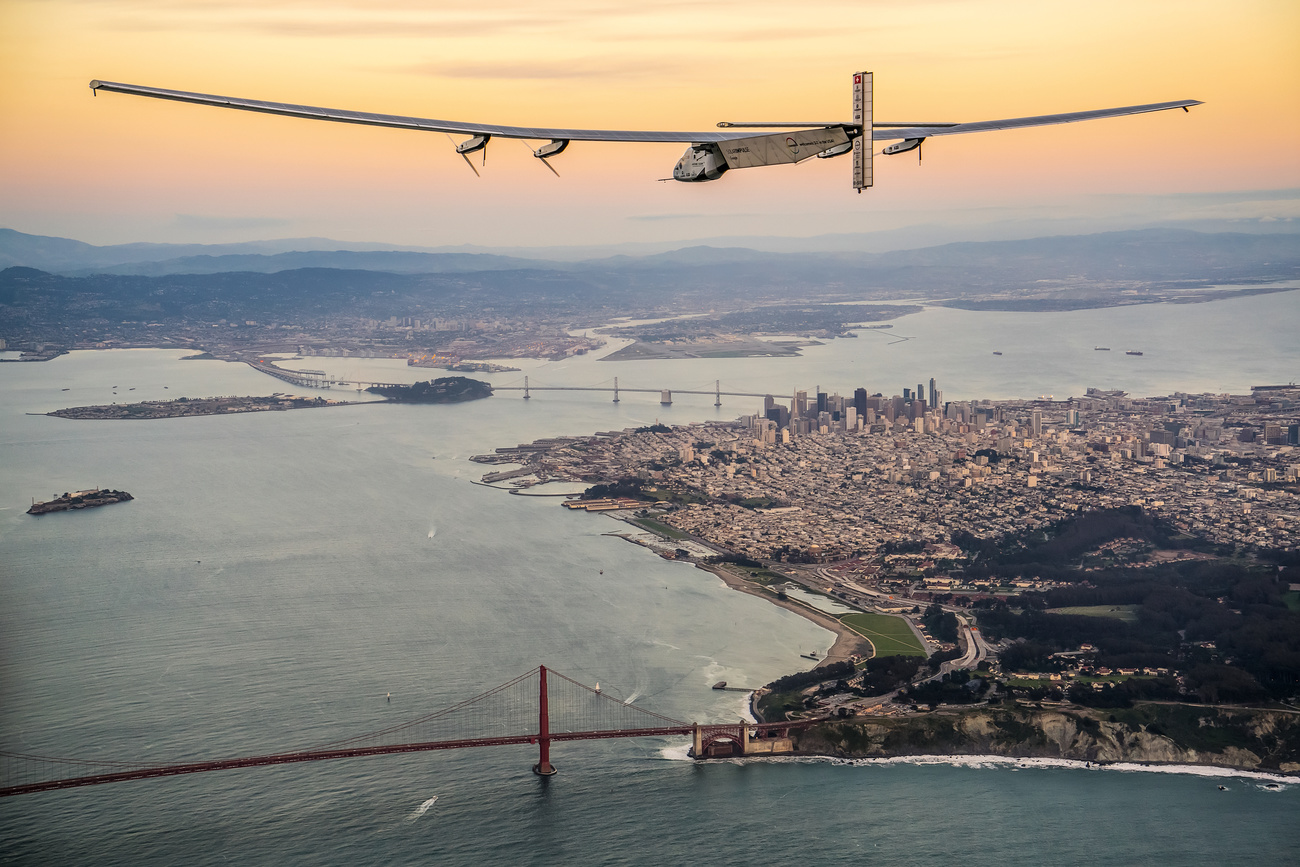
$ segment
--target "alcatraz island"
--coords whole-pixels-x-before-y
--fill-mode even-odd
[[[64,511],[72,511],[130,501],[134,499],[132,495],[124,491],[94,488],[73,493],[66,492],[55,496],[49,501],[39,503],[33,502],[27,513],[35,515]]]

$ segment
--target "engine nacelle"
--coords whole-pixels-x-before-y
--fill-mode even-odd
[[[456,148],[457,153],[464,155],[482,150],[486,147],[491,137],[491,134],[479,134],[457,145]]]
[[[533,151],[533,155],[538,158],[543,160],[549,157],[555,156],[563,152],[569,144],[569,140],[553,140]]]
[[[886,155],[891,155],[908,152],[921,146],[925,138],[918,138],[916,139],[906,139],[902,141],[888,146],[883,149],[882,153]]]
[[[687,182],[699,182],[715,180],[728,170],[729,166],[717,145],[711,143],[693,145],[686,151],[676,164],[673,171],[673,180]]]
[[[831,158],[851,152],[853,149],[853,142],[850,140],[817,154],[817,157],[823,159]]]

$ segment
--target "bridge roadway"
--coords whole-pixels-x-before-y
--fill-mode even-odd
[[[392,754],[478,747],[538,744],[541,736],[533,734],[326,750],[315,750],[187,763],[153,765],[117,772],[6,786],[0,789],[0,797],[118,782],[235,769]],[[719,735],[739,737],[742,723],[729,724],[664,726],[638,729],[570,732],[549,732],[546,738],[551,742],[620,738],[691,735],[707,738]],[[803,727],[811,723],[783,723],[742,724],[751,731],[758,734]]]
[[[660,394],[667,391],[674,395],[679,394],[690,394],[695,395],[749,397],[764,398],[772,395],[768,393],[748,393],[705,390],[639,388],[616,386],[493,386],[493,391],[598,391],[616,393],[628,392]]]
[[[527,384],[520,386],[492,386],[493,391],[521,391],[527,394],[533,391],[595,391],[611,393],[617,396],[621,392],[656,394],[664,393],[715,396],[762,398],[769,397],[771,393],[728,392],[717,389],[706,390],[641,388],[620,386],[616,383],[611,386],[531,386]],[[332,378],[281,368],[268,362],[250,361],[245,362],[255,370],[301,387],[328,388],[334,385],[364,387],[390,387],[404,384],[400,383],[375,382]]]

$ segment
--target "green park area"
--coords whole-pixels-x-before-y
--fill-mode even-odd
[[[875,649],[875,656],[916,656],[923,657],[927,655],[918,639],[904,619],[896,616],[873,613],[854,613],[842,617],[841,622],[870,641]]]
[[[664,537],[675,540],[686,539],[690,537],[687,534],[677,529],[653,520],[646,518],[636,518],[628,521],[646,530]]]
[[[1075,606],[1047,609],[1046,613],[1055,614],[1113,618],[1128,623],[1136,623],[1138,619],[1137,613],[1138,605],[1098,605],[1096,606]]]

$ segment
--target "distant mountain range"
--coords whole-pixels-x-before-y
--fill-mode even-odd
[[[884,253],[772,253],[740,248],[692,247],[646,256],[619,256],[564,262],[484,254],[386,250],[275,250],[278,244],[329,244],[322,241],[268,243],[265,251],[194,252],[195,248],[155,245],[97,246],[0,230],[0,260],[14,265],[0,272],[0,325],[11,331],[39,323],[144,321],[307,320],[344,315],[381,319],[391,316],[514,316],[533,319],[541,313],[586,321],[636,313],[737,310],[770,303],[896,299],[948,299],[961,304],[1003,305],[1003,309],[1071,309],[1147,300],[1177,300],[1186,290],[1222,283],[1265,282],[1300,278],[1300,236],[1283,234],[1205,234],[1183,230],[1153,229],[1017,241],[967,242]],[[83,277],[67,273],[95,258],[120,264],[96,266]],[[132,256],[164,258],[124,262]],[[112,269],[149,273],[111,273]]]
[[[514,249],[416,247],[307,238],[225,244],[133,244],[97,246],[69,239],[26,234],[10,229],[0,229],[0,267],[23,266],[68,276],[107,274],[158,276],[174,274],[211,274],[238,271],[273,273],[302,268],[330,268],[416,274],[519,270],[643,271],[757,264],[780,267],[783,262],[802,268],[812,261],[832,261],[853,267],[963,266],[995,258],[1057,263],[1080,262],[1095,270],[1099,257],[1135,257],[1147,266],[1160,267],[1183,260],[1182,252],[1219,251],[1228,259],[1217,263],[1231,268],[1242,257],[1264,253],[1271,259],[1284,259],[1288,250],[1300,246],[1300,225],[1288,233],[1289,224],[1275,224],[1276,232],[1200,232],[1183,229],[1143,229],[1083,235],[1068,234],[1012,241],[966,241],[920,246],[904,242],[903,234],[915,234],[926,227],[853,235],[834,235],[797,239],[718,239],[685,247],[656,244],[611,247]],[[926,237],[943,236],[930,230]]]

